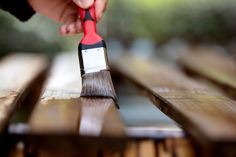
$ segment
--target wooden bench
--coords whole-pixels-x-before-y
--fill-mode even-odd
[[[27,145],[27,153],[30,153],[30,151],[35,150],[42,152],[46,150],[49,151],[54,151],[60,154],[61,153],[66,151],[72,153],[81,150],[94,150],[91,152],[95,152],[99,149],[109,147],[120,149],[123,143],[124,129],[123,124],[121,121],[113,101],[111,99],[91,98],[80,98],[81,82],[78,66],[77,57],[70,54],[62,54],[54,59],[49,76],[46,82],[40,99],[33,109],[32,113],[26,113],[28,118],[25,121],[11,125],[10,130],[11,135],[24,141]],[[112,143],[113,138],[117,140]],[[120,137],[120,140],[116,137]]]
[[[181,127],[172,124],[166,127],[161,126],[158,122],[152,124],[147,127],[134,125],[128,126],[122,118],[114,103],[111,99],[91,98],[80,98],[81,86],[81,81],[76,53],[65,53],[57,55],[53,61],[49,61],[43,56],[32,54],[17,54],[8,56],[0,61],[0,76],[5,79],[0,86],[2,96],[0,100],[1,106],[3,103],[3,110],[0,110],[1,115],[0,124],[2,138],[1,143],[2,148],[7,148],[2,154],[13,157],[20,156],[39,156],[44,157],[59,156],[105,156],[143,157],[147,156],[152,157],[159,156],[163,157],[226,156],[235,156],[236,129],[235,113],[236,103],[230,98],[201,82],[194,80],[183,74],[180,70],[163,63],[157,59],[145,59],[134,56],[122,56],[115,61],[112,61],[113,76],[117,79],[126,79],[133,83],[144,95],[151,99],[154,105],[167,115],[176,121]],[[183,132],[182,127],[187,133]]]
[[[230,150],[230,154],[235,154],[236,142],[236,131],[235,133],[236,125],[236,102],[205,85],[195,81],[192,79],[187,77],[176,68],[168,66],[161,61],[156,59],[146,59],[128,55],[117,59],[113,65],[113,68],[121,75],[136,85],[145,95],[149,97],[156,106],[163,112],[180,124],[189,135],[202,146],[205,147],[209,154],[213,155],[213,156],[221,154]]]

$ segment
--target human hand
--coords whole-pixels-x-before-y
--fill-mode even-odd
[[[54,20],[55,21],[63,23],[63,24],[60,28],[60,34],[63,35],[69,35],[76,34],[82,32],[82,25],[77,12],[77,7],[79,6],[82,8],[86,9],[91,6],[94,2],[95,1],[95,9],[97,20],[98,22],[102,16],[102,15],[106,8],[108,1],[108,0],[28,0],[29,3],[33,9],[37,12]]]

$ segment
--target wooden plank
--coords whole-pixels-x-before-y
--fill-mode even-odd
[[[1,79],[0,88],[0,134],[5,130],[12,115],[16,108],[20,106],[20,105],[29,95],[33,97],[30,98],[35,100],[32,101],[35,101],[40,94],[42,85],[46,76],[47,70],[49,65],[45,57],[35,54],[14,54],[3,59],[0,63],[0,77]],[[29,107],[32,104],[28,104]]]
[[[126,146],[124,153],[124,157],[137,157],[138,155],[138,146],[137,141],[129,141],[127,145]]]
[[[80,152],[75,153],[73,152],[66,152],[62,153],[58,152],[47,152],[43,151],[37,152],[36,156],[43,157],[52,157],[56,156],[61,157],[67,156],[74,157],[78,156],[93,157],[99,157],[97,156],[106,157],[123,157],[121,156],[128,157],[157,157],[155,156],[162,157],[195,157],[195,151],[192,144],[186,139],[181,138],[177,139],[169,138],[171,139],[167,139],[160,141],[156,141],[149,139],[150,140],[145,139],[141,140],[130,140],[126,146],[123,154],[123,156],[121,152],[113,152],[112,150],[104,152],[100,152],[92,151],[84,153]],[[23,157],[24,155],[24,147],[22,143],[18,143],[14,149],[12,149],[12,150],[8,157]],[[200,157],[204,156],[200,155]]]
[[[117,59],[113,65],[113,69],[120,74],[128,79],[140,88],[153,102],[158,108],[177,122],[197,141],[205,146],[213,148],[215,147],[221,147],[221,151],[226,147],[235,146],[236,142],[236,131],[235,133],[236,125],[236,102],[214,91],[210,88],[203,85],[187,77],[176,69],[166,65],[160,61],[155,59],[144,59],[133,56],[129,56],[127,55]]]
[[[158,142],[156,147],[157,147],[158,156],[163,157],[193,157],[197,156],[194,149],[193,144],[188,140],[184,138],[177,138],[179,139],[173,138],[168,138],[163,141],[160,141]],[[201,154],[200,156],[202,156]]]
[[[169,147],[168,146],[170,145],[166,145],[164,142],[160,142],[158,143],[157,144],[157,149],[156,147],[158,154],[158,156],[161,157],[172,157],[173,156],[173,152],[172,149],[168,149]]]
[[[236,98],[236,65],[235,60],[234,60],[225,54],[223,54],[211,49],[203,47],[196,47],[198,48],[193,48],[190,54],[190,52],[180,58],[179,62],[187,73],[198,75],[196,76],[201,76],[219,85],[231,96],[235,98]]]
[[[141,157],[147,157],[145,156],[151,157],[155,157],[156,155],[155,145],[154,141],[150,140],[144,140],[140,142],[139,141],[138,148],[138,156]]]
[[[106,98],[80,98],[81,84],[81,80],[78,60],[76,54],[62,54],[55,58],[52,68],[51,73],[40,101],[36,106],[29,121],[31,131],[30,131],[32,139],[38,142],[37,147],[47,147],[53,150],[65,151],[68,147],[69,151],[78,150],[78,143],[81,149],[87,147],[87,149],[102,147],[102,143],[108,147],[112,147],[110,138],[114,138],[124,137],[124,126],[119,116],[115,105],[112,99]],[[107,141],[99,140],[99,137],[109,138]],[[52,145],[56,142],[64,144],[54,146]],[[119,139],[117,143],[119,146]]]
[[[190,141],[186,139],[181,139],[182,138],[178,139],[172,139],[174,142],[173,141],[174,145],[174,152],[177,157],[193,157],[197,156],[193,147],[193,145]]]
[[[115,136],[123,135],[123,125],[116,109],[114,103],[111,99],[95,98],[79,98],[81,89],[81,80],[79,70],[79,64],[76,56],[71,55],[63,54],[56,59],[52,69],[51,75],[46,85],[45,90],[42,96],[41,101],[37,104],[35,109],[30,120],[31,128],[33,132],[41,132],[50,133],[48,132],[59,133],[61,132],[66,133],[77,133],[83,135],[94,135],[99,136],[105,134]]]

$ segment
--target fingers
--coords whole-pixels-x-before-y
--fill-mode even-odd
[[[101,18],[103,14],[106,9],[108,2],[108,0],[96,0],[95,3],[95,8],[97,21],[99,21]]]
[[[94,0],[73,0],[73,2],[82,8],[87,9],[88,8],[93,4]]]
[[[72,35],[83,32],[82,31],[82,25],[80,19],[79,20],[78,15],[75,11],[75,13],[71,13],[67,16],[62,19],[64,19],[63,22],[64,24],[61,26],[59,31],[61,35]],[[98,21],[100,20],[103,14],[106,9],[108,1],[109,0],[95,0],[95,8],[97,20]],[[87,8],[92,5],[94,0],[73,0],[73,2],[80,6],[84,8]]]
[[[108,0],[73,0],[74,3],[79,6],[83,8],[87,8],[91,6],[94,2],[95,1],[95,5],[96,15],[98,21],[100,20],[106,8],[108,1]]]
[[[78,17],[77,14],[70,14],[72,15],[68,16],[66,21],[65,24],[64,24],[61,26],[59,31],[61,35],[72,35],[82,32],[82,29],[81,22]]]
[[[61,26],[59,31],[62,36],[69,35],[74,35],[78,33],[81,33],[82,32],[82,28],[81,27],[80,22],[73,22],[75,23],[65,24]]]

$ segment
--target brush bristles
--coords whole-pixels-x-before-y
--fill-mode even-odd
[[[117,99],[116,94],[114,89],[113,84],[110,73],[108,70],[103,70],[98,72],[85,74],[82,77],[82,89],[81,96],[84,97],[107,97],[112,98],[115,102]]]

